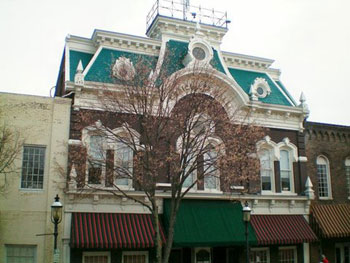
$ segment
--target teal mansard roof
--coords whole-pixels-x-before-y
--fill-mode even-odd
[[[287,106],[294,106],[290,101],[291,99],[288,94],[286,94],[284,86],[280,86],[276,82],[272,80],[268,74],[259,72],[240,69],[233,68],[229,68],[229,72],[246,94],[250,95],[250,89],[256,78],[262,78],[266,80],[271,90],[271,94],[263,98],[259,98],[259,101],[270,104],[275,104]],[[280,85],[283,85],[280,83],[279,81]],[[288,101],[287,96],[289,99]]]

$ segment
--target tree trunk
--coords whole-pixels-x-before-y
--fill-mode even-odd
[[[154,200],[153,205],[154,208],[153,211],[154,222],[156,235],[156,245],[155,243],[156,249],[156,262],[158,263],[162,263],[162,243],[159,222],[159,212],[158,207],[156,203],[156,200]]]

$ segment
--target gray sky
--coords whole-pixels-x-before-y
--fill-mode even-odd
[[[222,50],[274,59],[273,67],[282,70],[281,79],[295,100],[299,101],[300,92],[304,91],[311,113],[309,120],[337,124],[350,125],[350,27],[350,0],[214,0],[190,0],[191,5],[199,5],[228,12],[228,17],[232,22],[221,46]],[[58,1],[46,0],[0,0],[0,32],[1,36],[0,47],[1,52],[0,61],[1,92],[7,92],[49,96],[50,87],[55,86],[64,46],[65,37],[69,34],[90,38],[95,28],[141,36],[145,36],[145,23],[147,14],[155,0],[101,0],[97,1],[63,0]]]

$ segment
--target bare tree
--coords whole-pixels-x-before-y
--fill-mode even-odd
[[[22,147],[23,142],[20,138],[20,136],[18,132],[14,130],[7,126],[5,122],[1,122],[0,125],[0,174],[1,178],[0,193],[4,194],[9,183],[9,179],[8,176],[13,175],[17,170],[14,163],[20,152]],[[0,116],[3,114],[0,110]]]
[[[153,216],[153,222],[156,233],[157,262],[168,262],[173,242],[175,220],[181,201],[189,191],[199,185],[211,189],[221,188],[225,192],[229,192],[231,185],[244,185],[247,192],[252,190],[257,177],[259,166],[258,160],[252,157],[256,151],[255,146],[257,140],[263,136],[263,130],[249,122],[249,113],[244,113],[238,108],[233,107],[231,99],[227,97],[227,90],[215,76],[215,70],[208,65],[196,65],[169,75],[166,69],[160,68],[153,72],[146,61],[141,60],[132,68],[127,64],[121,66],[115,74],[115,85],[106,85],[90,95],[95,97],[94,108],[99,108],[95,111],[80,111],[80,121],[74,124],[82,130],[87,126],[94,124],[90,134],[90,140],[82,151],[88,155],[87,160],[80,163],[80,167],[87,166],[89,177],[87,181],[80,177],[78,184],[81,188],[88,187],[106,191],[118,196],[122,195],[148,208]],[[169,225],[166,237],[166,243],[162,244],[159,226],[159,206],[157,192],[162,188],[169,191],[171,199]],[[134,189],[143,192],[147,198],[138,198],[125,188],[126,182],[131,182]],[[82,155],[79,151],[71,152],[71,159],[77,164]],[[96,187],[93,183],[105,180],[105,188]],[[105,178],[101,178],[102,167],[106,171]],[[128,155],[131,150],[132,156]]]

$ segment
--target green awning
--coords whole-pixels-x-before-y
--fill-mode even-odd
[[[183,200],[181,204],[177,215],[174,232],[173,247],[194,247],[207,246],[211,247],[220,246],[230,246],[245,245],[245,226],[242,217],[242,207],[239,202],[223,201],[191,200]],[[164,223],[166,229],[169,224],[170,207],[171,203],[169,199],[165,199],[164,202]],[[249,223],[249,239],[250,245],[254,245],[258,243],[252,226]]]

